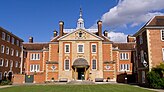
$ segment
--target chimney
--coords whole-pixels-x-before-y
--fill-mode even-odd
[[[59,21],[59,30],[60,32],[59,36],[63,36],[64,23],[63,21]]]
[[[33,37],[29,37],[29,43],[33,43]]]
[[[131,42],[136,42],[136,38],[132,36],[128,35],[127,37],[127,41],[128,43]]]
[[[97,23],[98,25],[98,36],[102,36],[102,21],[99,20]]]
[[[108,31],[106,30],[103,32],[104,36],[108,37]]]
[[[56,37],[58,32],[55,30],[53,31],[54,37]]]

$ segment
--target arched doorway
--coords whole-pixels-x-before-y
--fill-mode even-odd
[[[79,58],[75,60],[72,67],[74,70],[74,76],[73,76],[75,80],[86,80],[88,75],[87,72],[87,71],[89,67],[87,60],[83,58]]]
[[[10,80],[11,82],[12,78],[12,74],[13,76],[12,72],[9,72],[8,75],[8,80]]]

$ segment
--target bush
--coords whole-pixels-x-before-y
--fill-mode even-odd
[[[11,85],[13,83],[9,80],[2,80],[1,85]]]
[[[163,71],[164,67],[163,69],[163,64],[162,64],[158,66],[157,67],[152,69],[152,71],[147,74],[147,79],[150,87],[155,88],[164,88],[164,82]],[[161,68],[161,66],[162,66],[162,67]]]

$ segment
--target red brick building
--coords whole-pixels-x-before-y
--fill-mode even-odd
[[[155,67],[161,63],[163,63],[164,59],[164,16],[155,16],[149,21],[136,33],[134,35],[136,38],[136,54],[137,56],[136,61],[136,65],[135,67],[137,68],[138,82],[141,84],[145,84],[147,82],[146,77],[147,72],[150,71],[151,71],[152,68]]]
[[[21,59],[22,47],[22,42],[24,41],[10,32],[0,27],[0,81],[7,78],[10,80],[12,79],[13,74],[15,74],[22,73],[23,67],[22,68],[23,64],[23,60]]]
[[[106,79],[109,77],[111,81],[117,81],[118,77],[122,80],[123,83],[125,79],[125,76],[123,77],[118,76],[126,73],[127,75],[132,74],[133,64],[133,53],[135,49],[135,38],[130,36],[128,36],[128,42],[126,43],[115,43],[111,41],[108,37],[108,32],[104,30],[104,34],[102,34],[102,21],[98,21],[97,24],[97,29],[86,29],[84,25],[84,21],[82,18],[82,12],[80,12],[80,17],[77,22],[77,28],[73,29],[64,29],[64,22],[62,21],[59,22],[59,35],[57,34],[58,32],[54,30],[54,38],[49,42],[45,43],[41,43],[33,42],[33,37],[29,37],[29,42],[23,44],[24,50],[26,54],[24,59],[25,61],[25,71],[26,75],[42,75],[40,79],[32,81],[35,83],[38,83],[46,81],[57,80],[67,79],[68,80],[91,80],[95,81],[95,79],[99,78]]]

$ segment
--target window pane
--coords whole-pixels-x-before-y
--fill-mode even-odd
[[[92,52],[96,52],[96,45],[92,45]]]
[[[83,52],[83,45],[78,45],[78,52]]]
[[[65,60],[65,70],[69,70],[69,60]]]
[[[69,52],[69,45],[65,45],[65,52]]]
[[[92,60],[92,69],[96,69],[96,60]]]

